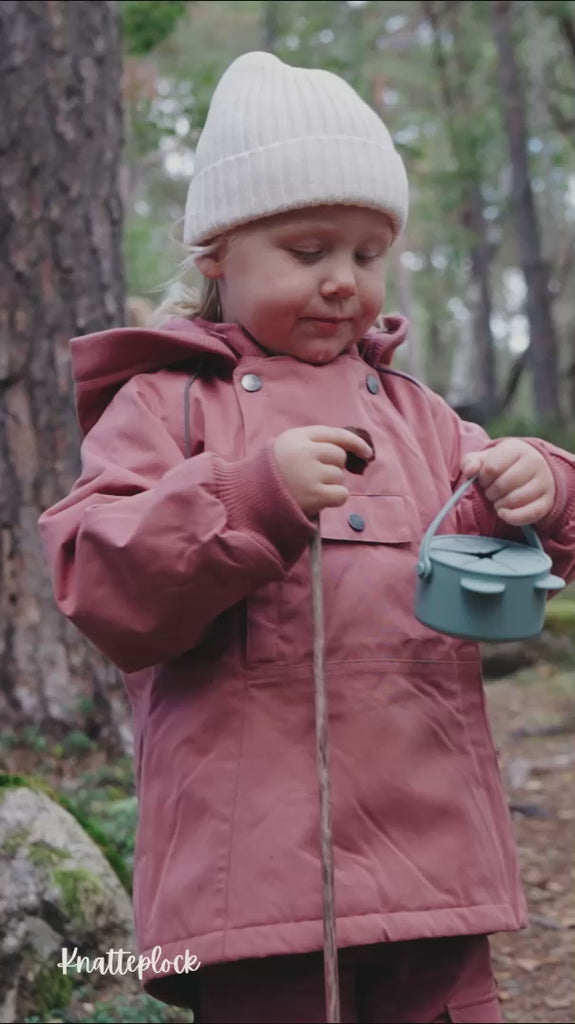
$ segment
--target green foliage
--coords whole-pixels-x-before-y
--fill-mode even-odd
[[[73,979],[54,968],[53,964],[47,963],[36,972],[32,981],[34,1005],[40,1016],[29,1017],[26,1021],[43,1022],[65,1019],[58,1008],[68,1004],[73,991]]]
[[[491,437],[536,437],[550,442],[571,452],[575,452],[575,429],[560,427],[553,423],[549,424],[541,423],[523,417],[507,416],[493,421],[486,427]]]
[[[24,787],[41,792],[57,802],[59,798],[43,780],[27,776],[0,771],[0,800],[7,790],[14,787]]]
[[[30,749],[41,754],[51,752],[53,756],[68,756],[73,755],[78,756],[92,752],[96,746],[95,742],[82,730],[75,730],[67,734],[63,741],[54,743],[48,736],[43,735],[35,725],[27,725],[18,734],[6,732],[1,739],[1,746],[7,749],[17,746]]]
[[[96,703],[93,697],[89,696],[82,696],[77,703],[77,710],[78,714],[86,717],[92,715],[96,709]]]
[[[138,808],[133,783],[132,767],[129,758],[115,765],[109,765],[84,774],[82,782],[71,800],[76,817],[96,827],[100,836],[114,852],[115,867],[125,887],[129,888],[129,877],[132,865],[138,817]]]
[[[62,975],[68,983],[67,990],[68,998],[59,997],[51,1003],[44,1000],[42,1007],[45,1011],[42,1016],[35,1015],[26,1018],[25,1024],[46,1024],[46,1021],[59,1021],[63,1024],[168,1024],[168,1022],[189,1022],[193,1020],[191,1013],[168,1006],[146,995],[137,996],[132,998],[122,997],[112,1000],[97,1001],[92,1004],[92,1009],[85,1015],[71,1014],[68,1007],[71,984],[71,977]]]
[[[73,815],[84,830],[99,847],[116,873],[120,881],[128,893],[131,894],[131,871],[127,865],[115,842],[102,826],[101,822],[91,817],[82,810],[75,801],[62,796],[58,798],[61,805]]]
[[[187,7],[187,0],[121,0],[119,7],[123,22],[125,46],[128,53],[135,55],[144,55],[153,49],[173,32],[177,23],[184,13]]]
[[[20,737],[20,744],[31,749],[39,752],[43,752],[47,750],[49,746],[49,742],[47,738],[38,731],[38,727],[33,725],[23,727]]]
[[[553,600],[549,601],[546,607],[545,620],[545,627],[554,633],[575,637],[575,600]]]
[[[176,271],[178,253],[175,246],[169,242],[167,227],[157,223],[153,215],[144,216],[133,213],[126,217],[124,236],[124,256],[127,272],[127,285],[129,294],[149,297],[157,305],[161,299],[161,286],[169,281]],[[182,198],[182,205],[185,199],[185,193]]]
[[[74,730],[67,734],[63,743],[63,751],[66,756],[75,755],[80,755],[88,753],[96,748],[96,743],[81,730]]]
[[[575,9],[573,4],[573,0],[535,0],[535,4],[540,14],[557,18],[565,18],[569,17],[573,18],[575,15]]]

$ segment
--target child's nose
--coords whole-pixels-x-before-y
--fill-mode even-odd
[[[323,281],[321,290],[323,295],[327,297],[336,295],[343,298],[351,297],[356,291],[356,282],[354,268],[350,265],[340,264],[331,268],[329,273]]]

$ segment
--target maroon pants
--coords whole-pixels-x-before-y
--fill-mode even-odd
[[[440,1024],[451,1021],[461,1024],[498,1024],[502,1019],[492,972],[487,936],[467,936],[355,947],[339,950],[341,1019],[344,1024]],[[326,1021],[322,952],[246,960],[200,968],[194,979],[198,986],[199,1005],[195,1007],[197,1024],[319,1024]]]

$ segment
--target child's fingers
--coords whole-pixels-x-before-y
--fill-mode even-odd
[[[344,428],[330,427],[320,425],[309,428],[308,433],[309,438],[315,442],[324,443],[337,446],[345,451],[353,452],[363,459],[371,459],[373,453],[371,448],[366,441],[365,441],[356,434]]]
[[[478,474],[478,481],[483,488],[487,488],[499,477],[521,458],[522,451],[514,448],[509,448],[504,442],[482,452],[469,453],[462,462],[462,470],[467,477]]]
[[[481,457],[480,453],[469,453],[463,460],[461,468],[463,476],[468,479],[473,476],[474,476],[479,472],[481,465]]]
[[[534,475],[528,471],[522,461],[517,461],[504,471],[489,485],[483,485],[484,494],[487,499],[493,503],[500,501],[508,495],[533,482],[534,482],[540,493],[541,487],[540,483]]]
[[[324,464],[321,473],[321,483],[326,486],[337,485],[343,485],[345,477],[343,468],[339,465],[332,465]]]
[[[524,507],[533,503],[543,496],[543,490],[538,480],[530,478],[527,482],[504,493],[498,498],[494,500],[487,496],[493,503],[494,507],[498,512],[502,509],[517,509]]]
[[[346,451],[340,446],[336,444],[323,443],[315,442],[313,450],[314,456],[319,462],[328,466],[336,466],[344,468],[346,460]]]
[[[349,489],[342,485],[332,485],[323,487],[322,494],[321,507],[340,507],[346,503],[350,495]]]
[[[549,509],[549,502],[547,498],[543,496],[532,502],[519,508],[503,508],[498,511],[498,516],[504,521],[510,525],[515,526],[521,526],[536,523],[548,513]]]

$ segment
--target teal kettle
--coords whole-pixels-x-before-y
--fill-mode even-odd
[[[478,477],[472,477],[459,487],[431,523],[422,540],[418,559],[415,616],[423,624],[439,632],[476,641],[508,641],[525,639],[542,632],[548,591],[563,589],[565,581],[550,572],[552,564],[532,526],[522,527],[526,543],[473,535],[434,535],[447,514]]]

